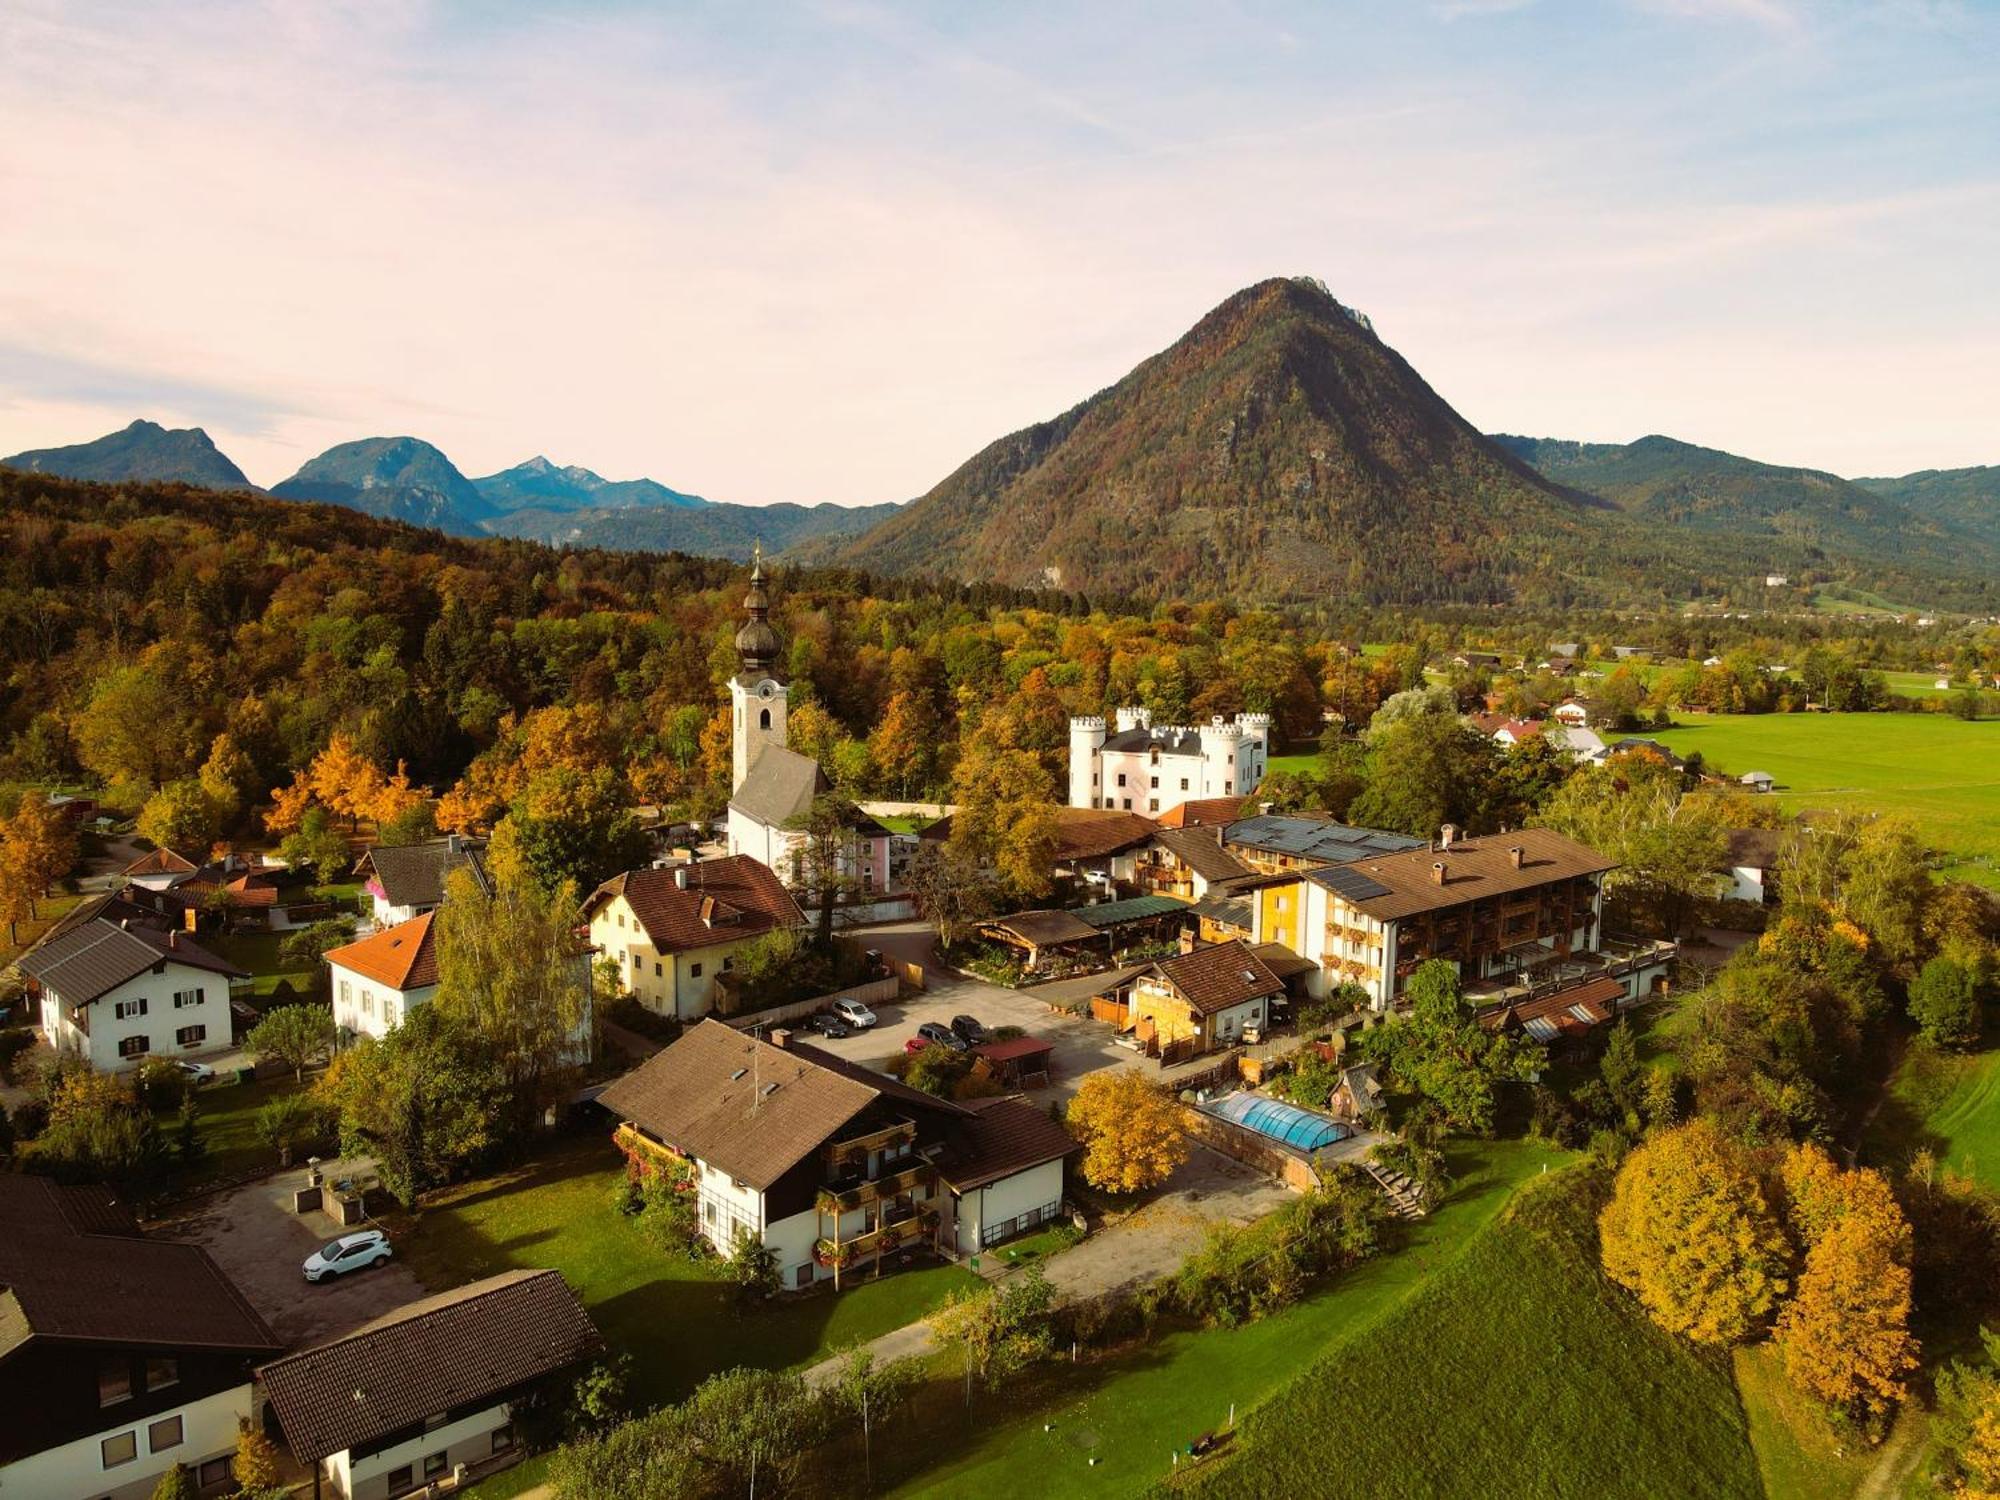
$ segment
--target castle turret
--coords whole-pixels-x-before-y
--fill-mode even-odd
[[[1116,709],[1116,721],[1119,733],[1125,733],[1137,729],[1150,728],[1151,719],[1150,710],[1143,707],[1131,706],[1123,706]]]
[[[1071,717],[1069,735],[1069,806],[1086,809],[1095,806],[1101,793],[1098,784],[1100,772],[1099,754],[1107,735],[1106,721],[1100,716]]]

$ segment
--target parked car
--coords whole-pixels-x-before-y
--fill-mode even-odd
[[[853,998],[842,998],[834,1003],[831,1009],[833,1015],[846,1024],[857,1029],[867,1029],[877,1024],[877,1016],[867,1005]]]
[[[829,1012],[814,1015],[806,1022],[806,1029],[820,1036],[830,1039],[841,1039],[852,1035],[852,1029],[839,1017]]]
[[[918,1035],[907,1038],[903,1045],[903,1050],[907,1053],[915,1054],[926,1050],[932,1043],[922,1036]]]
[[[189,1083],[197,1087],[211,1083],[216,1079],[216,1073],[213,1067],[207,1064],[184,1060],[175,1060],[175,1067],[185,1076]]]
[[[917,1027],[917,1037],[928,1043],[933,1043],[946,1047],[955,1052],[968,1051],[969,1043],[950,1027],[932,1022],[926,1022]]]
[[[969,1015],[958,1015],[953,1018],[950,1024],[950,1029],[969,1045],[976,1046],[988,1040],[988,1029],[977,1019]]]
[[[321,1247],[305,1260],[302,1267],[305,1280],[314,1283],[392,1259],[393,1250],[385,1234],[379,1230],[366,1230],[343,1236]]]

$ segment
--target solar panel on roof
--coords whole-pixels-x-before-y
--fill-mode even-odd
[[[1348,865],[1333,867],[1313,874],[1316,881],[1337,894],[1351,901],[1366,900],[1390,894],[1390,889],[1355,867]]]

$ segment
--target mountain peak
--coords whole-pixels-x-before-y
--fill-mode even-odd
[[[219,451],[202,428],[169,429],[144,417],[117,431],[86,443],[20,453],[0,461],[6,467],[72,478],[112,482],[136,481],[175,482],[222,490],[255,490],[240,468]]]
[[[478,521],[493,513],[479,492],[437,447],[421,439],[406,435],[360,439],[336,445],[305,463],[293,476],[272,488],[272,493],[283,498],[343,505],[372,514],[463,535],[479,535]]]
[[[1547,540],[1572,528],[1583,505],[1478,434],[1375,334],[1368,320],[1311,277],[1276,277],[1226,297],[1175,343],[1067,413],[989,445],[922,498],[844,551],[842,559],[883,571],[929,572],[1138,596],[1313,598],[1335,591],[1388,600],[1429,595],[1480,601],[1506,597],[1519,574],[1549,569]],[[1531,532],[1544,538],[1539,549],[1515,542]]]

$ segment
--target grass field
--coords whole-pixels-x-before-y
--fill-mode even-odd
[[[257,1139],[255,1131],[255,1114],[270,1100],[296,1091],[300,1087],[291,1076],[287,1075],[246,1084],[215,1084],[199,1091],[199,1136],[205,1149],[201,1159],[177,1180],[176,1186],[185,1189],[260,1169],[276,1167],[277,1157],[270,1147]]]
[[[13,941],[9,941],[5,930],[0,928],[0,967],[10,964],[36,942],[59,920],[79,903],[83,897],[77,895],[60,894],[36,899],[36,916],[15,924]]]
[[[1587,1168],[1578,1165],[1527,1185],[1499,1218],[1385,1319],[1329,1349],[1244,1424],[1239,1451],[1188,1489],[1196,1495],[1222,1497],[1427,1495],[1541,1497],[1654,1496],[1761,1497],[1764,1491],[1730,1369],[1657,1330],[1597,1269],[1594,1220],[1599,1196]]]
[[[1700,751],[1709,767],[1735,775],[1754,770],[1769,771],[1778,781],[1779,795],[1788,807],[1842,808],[1910,814],[1926,836],[1953,857],[1948,873],[2000,889],[2000,718],[1968,722],[1939,714],[1791,714],[1787,715],[1689,716],[1674,729],[1647,732],[1682,755]]]
[[[1968,1055],[1940,1053],[1913,1043],[1900,1063],[1888,1093],[1869,1128],[1864,1147],[1869,1161],[1900,1167],[1920,1148],[1932,1149],[1942,1162],[2000,1191],[2000,1044]]]
[[[943,1415],[923,1424],[919,1445],[935,1462],[893,1494],[1013,1500],[1019,1497],[1130,1496],[1170,1474],[1170,1452],[1202,1432],[1222,1428],[1233,1402],[1240,1417],[1281,1391],[1321,1352],[1358,1346],[1488,1228],[1519,1186],[1562,1155],[1524,1142],[1454,1145],[1451,1165],[1460,1180],[1449,1203],[1415,1229],[1411,1244],[1342,1276],[1330,1288],[1273,1317],[1236,1329],[1173,1332],[1158,1338],[1134,1355],[1058,1377],[1055,1391],[1017,1402],[1006,1389],[980,1396],[979,1421],[967,1425],[955,1399]],[[1387,1486],[1374,1493],[1420,1493]],[[1309,1484],[1296,1494],[1323,1494]]]
[[[610,1195],[624,1163],[604,1137],[590,1136],[567,1140],[522,1169],[441,1194],[416,1217],[393,1226],[399,1255],[425,1285],[438,1291],[512,1268],[558,1268],[578,1292],[610,1348],[632,1357],[630,1393],[639,1407],[678,1400],[709,1374],[740,1365],[783,1368],[807,1364],[921,1318],[955,1287],[976,1285],[975,1277],[952,1266],[919,1269],[779,1303],[739,1316],[732,1288],[718,1264],[664,1255],[647,1244],[634,1224],[614,1211]]]

